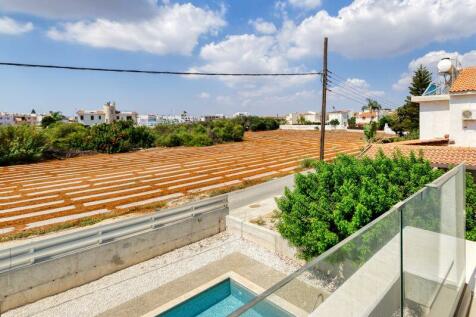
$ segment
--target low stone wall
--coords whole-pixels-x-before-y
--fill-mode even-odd
[[[279,129],[280,128],[282,130],[318,130],[320,127],[320,125],[280,125]]]
[[[286,240],[282,238],[280,234],[276,232],[233,216],[226,216],[226,222],[227,230],[232,233],[252,242],[277,254],[283,256],[293,259],[296,259],[297,250],[291,246],[289,244]]]
[[[70,289],[90,282],[130,266],[163,254],[175,249],[206,238],[225,230],[225,217],[229,213],[226,207],[164,225],[159,228],[133,235],[111,242],[28,266],[5,272],[0,274],[0,313]]]

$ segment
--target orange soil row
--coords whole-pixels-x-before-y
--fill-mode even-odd
[[[0,168],[0,228],[13,228],[17,231],[22,230],[29,224],[43,220],[78,214],[105,208],[112,212],[117,211],[118,207],[176,193],[186,195],[211,185],[214,190],[248,181],[291,173],[303,158],[316,158],[319,154],[319,132],[311,131],[268,131],[270,132],[247,133],[244,142],[225,144],[201,148],[157,148],[131,153],[108,155],[104,154],[74,158],[60,161],[51,161],[34,164],[12,166]],[[339,153],[357,154],[364,144],[362,133],[330,132],[326,134],[326,144],[325,153],[326,159],[332,159]]]

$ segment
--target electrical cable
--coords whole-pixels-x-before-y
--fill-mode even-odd
[[[90,67],[83,67],[69,66],[57,65],[35,64],[18,63],[4,62],[0,62],[0,66],[22,67],[35,68],[60,69],[66,70],[83,71],[115,72],[122,73],[139,73],[148,74],[171,75],[194,76],[248,76],[261,77],[268,76],[270,77],[275,76],[309,76],[322,75],[322,72],[312,72],[290,73],[229,73],[207,72],[194,72],[172,71],[129,69],[102,68]]]

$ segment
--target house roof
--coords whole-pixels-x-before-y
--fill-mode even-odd
[[[362,112],[357,115],[357,117],[362,118],[367,118],[376,117],[377,115],[377,113],[373,112]]]
[[[459,93],[463,92],[476,91],[476,67],[469,67],[467,68],[463,68],[459,73],[455,81],[454,81],[450,90],[450,93]]]
[[[445,166],[456,165],[464,161],[468,169],[476,169],[476,148],[472,147],[443,146],[439,145],[425,145],[423,141],[419,144],[413,140],[413,142],[405,141],[407,142],[400,142],[385,144],[373,144],[366,153],[367,156],[374,157],[380,149],[387,155],[391,155],[398,149],[402,154],[407,155],[411,152],[413,152],[418,155],[421,152],[425,158],[429,160],[433,164],[437,166]],[[439,142],[443,140],[435,140]]]

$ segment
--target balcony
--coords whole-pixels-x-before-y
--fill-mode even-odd
[[[465,220],[464,199],[465,169],[463,165],[459,165],[390,210],[363,228],[257,296],[229,316],[251,316],[264,310],[272,303],[299,315],[308,316],[454,316],[465,284]],[[309,296],[310,289],[326,289],[325,295],[314,297]]]

